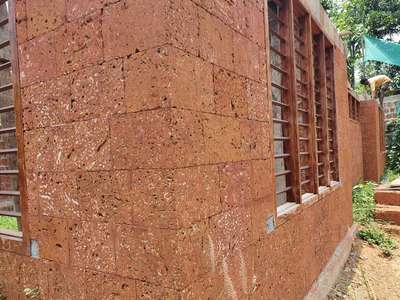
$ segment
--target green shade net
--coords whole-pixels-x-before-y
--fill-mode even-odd
[[[400,44],[392,42],[388,42],[383,40],[367,36],[364,37],[365,57],[365,61],[377,61],[389,64],[400,66]]]

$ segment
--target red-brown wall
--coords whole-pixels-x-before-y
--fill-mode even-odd
[[[340,177],[341,183],[290,214],[277,218],[277,227],[270,235],[265,231],[266,218],[276,214],[274,195],[270,104],[267,91],[266,48],[263,1],[231,1],[181,0],[159,1],[116,0],[70,1],[18,0],[18,33],[24,114],[24,129],[29,212],[24,219],[30,226],[29,237],[39,242],[40,259],[19,254],[18,243],[0,239],[0,285],[11,300],[21,296],[23,288],[39,288],[44,299],[172,299],[243,298],[247,295],[255,299],[303,299],[352,223],[351,188],[354,179],[352,152],[347,150],[354,145],[353,136],[347,133],[354,129],[348,118],[346,61],[341,49],[335,49],[335,67]]]
[[[361,101],[360,112],[360,119],[362,130],[362,137],[364,168],[364,180],[369,180],[379,182],[380,178],[384,174],[386,154],[384,144],[382,146],[382,142],[384,133],[382,129],[384,128],[381,123],[384,119],[379,117],[380,109],[378,102],[374,100],[368,100],[366,101]]]
[[[350,135],[351,145],[350,150],[352,159],[351,162],[352,176],[352,180],[353,186],[364,180],[364,166],[363,153],[362,134],[362,130],[360,122],[349,118],[349,129],[348,134]]]

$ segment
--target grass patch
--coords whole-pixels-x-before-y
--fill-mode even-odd
[[[18,231],[18,226],[17,219],[14,217],[0,216],[0,229],[4,229]],[[1,300],[1,297],[0,299]]]
[[[353,189],[353,215],[354,221],[363,226],[358,233],[358,236],[369,243],[378,246],[382,250],[384,254],[390,256],[392,251],[397,247],[396,243],[386,232],[382,230],[374,220],[374,212],[376,205],[374,197],[374,189],[377,185],[371,182],[367,182],[355,186]]]
[[[385,255],[390,256],[392,250],[396,249],[397,246],[395,241],[375,223],[371,223],[362,229],[358,234],[360,238],[366,241],[371,244],[377,245],[384,253]]]

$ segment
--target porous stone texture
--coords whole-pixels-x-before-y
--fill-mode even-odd
[[[381,186],[376,189],[374,194],[376,203],[379,204],[385,205],[400,206],[400,191],[388,188],[387,186],[383,187],[382,188]]]
[[[348,133],[351,137],[352,144],[349,150],[352,156],[351,165],[353,177],[352,175],[352,182],[354,186],[364,179],[364,163],[366,163],[363,158],[363,145],[362,124],[358,121],[349,118],[349,131]]]
[[[368,180],[378,182],[384,173],[386,158],[386,151],[384,143],[384,133],[382,130],[384,127],[383,122],[385,118],[380,118],[381,108],[380,110],[379,103],[375,100],[360,101],[360,121],[362,129],[362,145],[364,165],[364,180]]]
[[[268,47],[264,27],[264,1],[186,0],[85,0],[49,1],[17,0],[17,28],[21,74],[28,212],[24,217],[30,228],[25,234],[39,242],[39,258],[24,256],[20,244],[0,238],[0,286],[9,299],[22,299],[24,288],[39,288],[43,299],[230,299],[303,299],[351,225],[352,153],[346,150],[353,146],[352,127],[348,118],[346,60],[339,48],[335,49],[335,71],[341,184],[327,191],[313,202],[277,220],[278,227],[270,234],[266,234],[266,219],[277,214],[274,194],[271,107],[268,97],[266,56]]]

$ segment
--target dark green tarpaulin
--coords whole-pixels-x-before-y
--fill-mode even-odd
[[[365,61],[370,61],[370,60],[382,62],[389,64],[400,66],[400,44],[392,42],[388,42],[383,40],[367,36],[364,37],[365,57]]]

